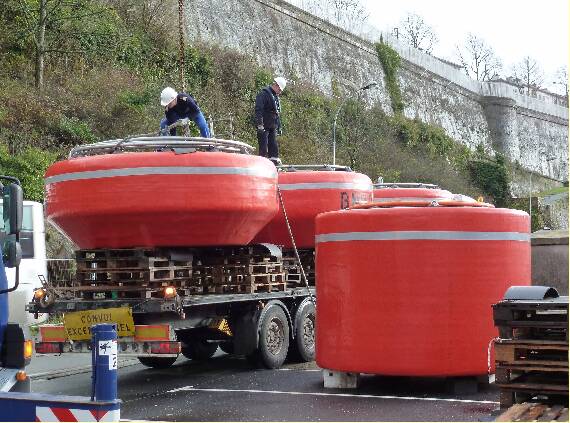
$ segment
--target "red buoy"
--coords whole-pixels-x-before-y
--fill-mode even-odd
[[[489,342],[499,334],[494,326],[491,305],[501,300],[507,288],[513,285],[530,285],[530,267],[529,216],[522,211],[491,208],[482,203],[472,204],[443,200],[440,206],[426,207],[431,202],[424,200],[423,207],[375,207],[323,213],[316,218],[317,335],[316,340],[316,360],[319,367],[340,371],[407,376],[459,376],[482,375],[487,373],[487,351]]]
[[[319,213],[346,208],[357,204],[370,202],[372,198],[372,182],[368,176],[342,168],[335,170],[325,170],[332,167],[317,166],[313,168],[289,166],[283,166],[278,173],[278,182],[290,225],[298,248],[314,248],[315,226],[315,218]],[[281,209],[254,239],[255,243],[270,243],[283,246],[287,248],[292,248],[292,243],[287,228],[283,212]]]
[[[374,184],[374,202],[380,203],[390,201],[414,201],[428,199],[435,200],[435,201],[452,198],[454,196],[450,191],[444,190],[435,185],[419,183],[382,183],[380,184]]]
[[[171,150],[97,155],[73,158],[53,164],[46,172],[46,217],[81,248],[107,248],[246,245],[271,220],[278,210],[277,195],[277,173],[273,163],[259,156],[221,152],[193,151],[187,154],[177,154]]]

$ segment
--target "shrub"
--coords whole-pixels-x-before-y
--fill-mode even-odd
[[[30,147],[20,154],[14,155],[9,154],[6,146],[0,145],[0,172],[18,178],[21,182],[24,193],[24,198],[35,201],[43,202],[44,186],[44,174],[47,169],[56,159],[56,154],[47,152],[39,149]]]

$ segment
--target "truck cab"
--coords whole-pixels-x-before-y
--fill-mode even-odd
[[[22,254],[22,259],[19,266],[19,284],[16,290],[12,292],[8,300],[10,320],[20,324],[26,332],[29,325],[42,322],[47,318],[47,314],[41,314],[36,318],[25,310],[25,305],[32,301],[34,290],[42,286],[41,279],[47,280],[47,263],[43,206],[40,202],[28,201],[23,201],[22,228],[20,235],[20,243]],[[3,244],[8,236],[5,230],[3,215],[3,199],[0,199],[0,244]],[[15,283],[15,268],[6,268],[8,287],[13,287]]]
[[[0,392],[16,391],[21,392],[30,392],[30,380],[24,369],[31,359],[33,347],[32,342],[25,340],[23,328],[19,324],[9,322],[8,296],[19,288],[19,271],[18,267],[21,259],[20,232],[22,228],[23,200],[22,190],[17,179],[0,175],[0,189],[3,199],[2,208],[3,226],[5,235],[1,244],[0,267]],[[5,268],[15,269],[15,276],[14,285],[9,287]],[[7,186],[2,185],[6,181],[10,181]]]

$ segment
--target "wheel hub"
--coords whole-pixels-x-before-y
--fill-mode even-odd
[[[268,352],[274,355],[278,355],[281,349],[284,342],[284,331],[282,325],[280,321],[275,319],[270,322],[267,332],[266,343]]]
[[[308,317],[304,320],[303,325],[303,341],[305,345],[309,348],[313,348],[315,341],[315,330],[314,320]]]

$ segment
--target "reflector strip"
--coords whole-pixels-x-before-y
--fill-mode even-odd
[[[40,326],[39,329],[40,335],[40,339],[44,342],[66,342],[66,334],[65,329],[63,325],[58,325],[56,326]]]
[[[47,407],[36,406],[36,422],[57,422],[61,421],[66,422],[118,422],[120,419],[120,409],[108,410],[99,410],[71,409],[67,408]]]
[[[170,329],[169,325],[135,325],[135,341],[139,342],[142,341],[153,341],[170,340]]]
[[[455,231],[387,231],[385,232],[358,232],[334,233],[317,235],[315,238],[316,243],[350,241],[382,241],[405,240],[439,240],[462,241],[515,241],[530,242],[530,234],[522,232],[477,232]]]
[[[178,166],[169,166],[167,167],[142,167],[100,170],[68,173],[45,178],[45,185],[49,184],[68,181],[95,179],[126,176],[185,175],[245,175],[272,178],[276,177],[277,173],[276,169],[271,172],[264,168],[234,167],[200,167]]]
[[[371,184],[366,183],[336,182],[320,182],[318,183],[299,183],[283,184],[279,184],[279,188],[283,191],[298,190],[331,189],[343,189],[358,190],[371,191],[373,188]]]
[[[373,202],[377,202],[381,203],[383,202],[402,201],[435,201],[448,200],[452,200],[452,198],[450,197],[431,198],[429,197],[385,197],[381,198],[374,198]]]

